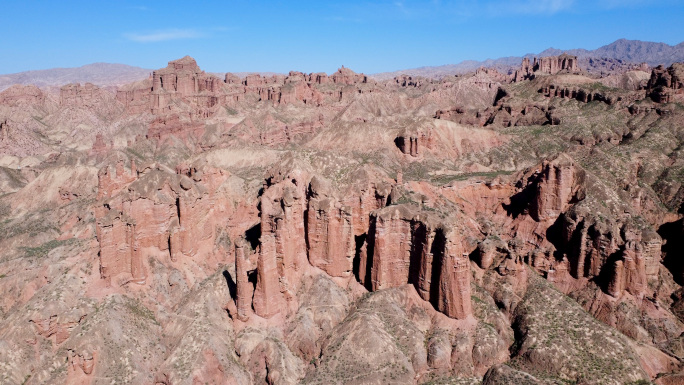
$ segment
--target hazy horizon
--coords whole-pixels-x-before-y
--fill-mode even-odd
[[[11,31],[11,38],[3,38],[2,50],[8,59],[0,64],[0,73],[5,74],[53,68],[71,68],[99,62],[124,64],[144,68],[162,68],[170,61],[190,54],[207,72],[287,72],[291,70],[331,73],[343,65],[359,72],[374,73],[458,63],[464,60],[482,60],[540,52],[551,47],[561,49],[595,49],[621,38],[678,45],[684,35],[684,26],[677,20],[684,11],[684,2],[635,0],[628,1],[606,0],[591,2],[569,0],[463,1],[387,1],[319,3],[309,1],[293,4],[279,1],[255,4],[239,0],[227,5],[217,1],[203,1],[188,9],[186,4],[136,1],[96,2],[77,1],[66,4],[53,2],[13,3],[4,5],[5,31]],[[653,27],[667,24],[667,29]]]

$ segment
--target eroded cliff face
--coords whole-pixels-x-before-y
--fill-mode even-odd
[[[420,212],[409,206],[399,205],[385,208],[372,213],[369,236],[369,242],[372,246],[361,263],[368,271],[360,271],[360,276],[370,277],[361,281],[374,291],[409,284],[413,285],[422,299],[433,304],[436,309],[452,318],[464,319],[471,314],[470,297],[470,278],[468,254],[463,247],[455,226],[450,223],[441,223],[427,212]]]
[[[563,53],[562,55],[536,58],[536,56],[531,63],[529,58],[523,58],[521,68],[514,73],[513,81],[517,82],[527,79],[532,79],[535,77],[535,73],[540,74],[547,74],[549,75],[556,74],[562,71],[570,73],[576,73],[580,72],[579,63],[577,57]]]
[[[684,81],[684,68],[682,63],[673,63],[670,67],[666,68],[662,65],[655,68],[651,71],[651,76],[646,86],[647,91],[652,100],[658,103],[670,103],[682,100]]]
[[[565,155],[562,155],[549,162],[544,162],[542,166],[542,170],[539,176],[540,180],[536,185],[536,190],[530,206],[529,214],[536,221],[541,222],[557,218],[570,207],[571,203],[583,200],[586,193],[585,188],[585,175],[584,170],[577,166],[573,160]]]
[[[297,308],[297,294],[303,277],[312,273],[316,267],[330,276],[349,280],[356,278],[370,290],[375,291],[410,284],[414,285],[423,300],[432,304],[439,311],[452,318],[464,319],[471,315],[468,253],[461,244],[462,240],[450,224],[440,222],[435,216],[410,205],[395,205],[370,211],[375,206],[388,203],[374,191],[375,199],[368,209],[368,221],[356,221],[351,207],[344,205],[334,197],[330,182],[320,177],[308,178],[307,173],[296,172],[278,173],[268,178],[260,201],[261,229],[255,273],[257,277],[253,295],[252,306],[255,314],[264,318],[270,318],[277,314],[286,315]],[[238,246],[236,264],[238,293],[249,293],[247,267],[248,263],[244,246]],[[238,294],[236,305],[239,316],[244,319],[249,312],[248,295]],[[353,200],[363,204],[365,192],[376,188],[372,185],[358,191],[350,190],[349,195],[360,194]]]
[[[156,260],[162,260],[174,265],[186,265],[190,262],[203,268],[229,262],[234,256],[232,247],[217,248],[216,244],[221,236],[237,240],[236,234],[244,233],[246,224],[230,223],[238,218],[248,223],[255,220],[256,211],[227,201],[217,194],[217,189],[227,177],[222,171],[205,168],[201,170],[181,164],[175,171],[150,164],[139,171],[133,161],[130,170],[125,169],[123,161],[118,161],[115,173],[108,167],[103,168],[98,175],[98,204],[95,209],[97,236],[100,247],[100,276],[110,284],[121,285],[129,282],[144,284],[149,274],[150,265]],[[191,275],[195,275],[193,268],[185,266]],[[225,219],[224,214],[236,216]]]
[[[306,237],[309,262],[314,266],[324,271],[330,276],[339,277],[349,277],[353,272],[353,260],[355,256],[356,248],[354,228],[354,219],[351,206],[344,205],[335,195],[331,187],[323,179],[314,177],[309,184],[309,194],[306,222]]]

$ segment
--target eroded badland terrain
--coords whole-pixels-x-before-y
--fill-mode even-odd
[[[575,57],[563,55],[523,61],[517,72],[505,75],[491,69],[435,80],[405,76],[382,82],[344,68],[331,75],[292,72],[286,76],[217,77],[204,73],[190,56],[174,61],[145,80],[110,91],[90,84],[64,86],[56,93],[17,84],[0,94],[0,384],[29,384],[569,384],[683,383],[684,333],[684,64],[653,68],[620,64],[601,78],[580,68]]]

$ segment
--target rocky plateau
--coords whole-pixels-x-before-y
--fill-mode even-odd
[[[438,79],[404,75],[381,81],[343,67],[333,74],[291,72],[286,75],[209,75],[189,56],[172,61],[143,80],[105,89],[90,83],[62,85],[57,94],[31,85],[14,85],[0,92],[0,371],[2,384],[283,384],[684,384],[684,64],[616,66],[603,60],[604,74],[587,71],[575,55],[562,54],[522,60],[516,71],[504,74],[491,67]]]

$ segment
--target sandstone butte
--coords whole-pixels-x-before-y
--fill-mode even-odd
[[[524,59],[519,70],[507,75],[485,67],[467,75],[432,79],[403,76],[382,83],[344,67],[333,73],[234,76],[207,75],[190,56],[173,61],[144,80],[113,90],[72,83],[54,93],[31,86],[12,86],[0,95],[0,384],[421,384],[425,383],[494,384],[612,384],[641,383],[676,384],[684,382],[684,261],[684,152],[684,63],[668,67],[622,66],[600,78],[582,71],[575,56]]]

